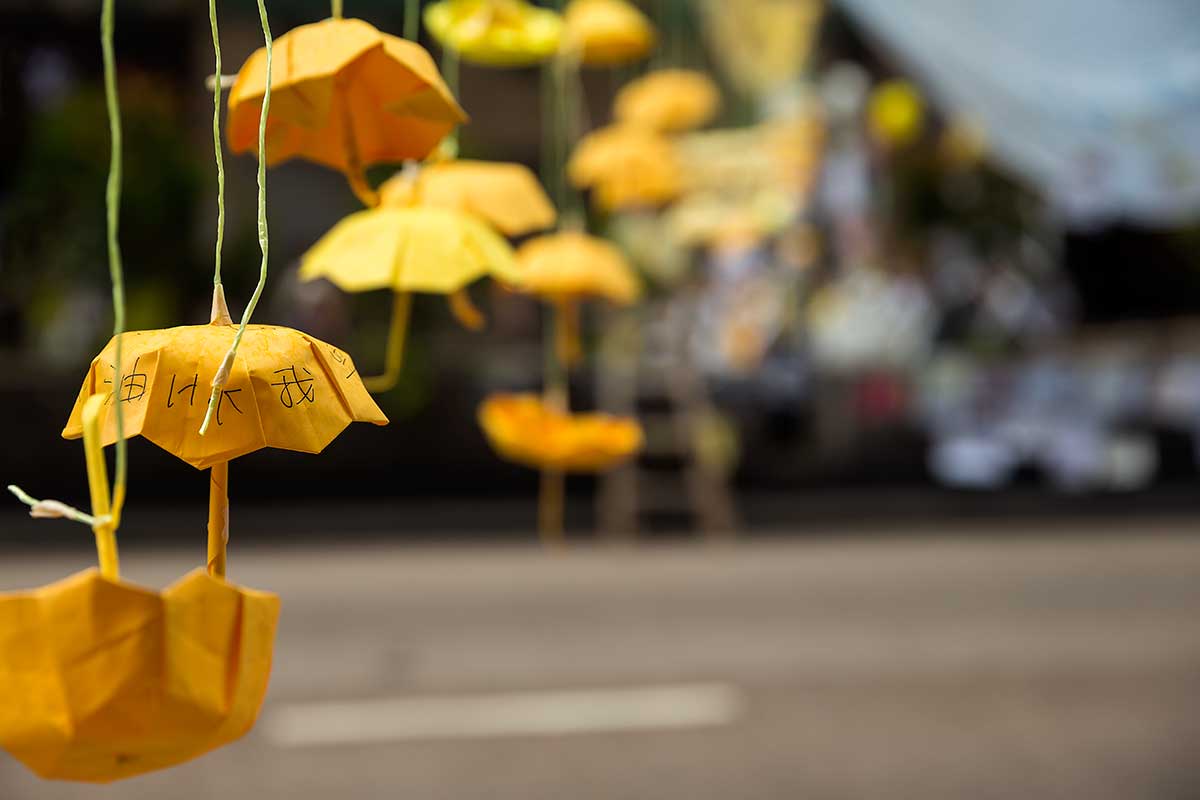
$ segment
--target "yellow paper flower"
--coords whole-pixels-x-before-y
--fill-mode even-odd
[[[441,76],[429,53],[416,43],[380,32],[367,23],[356,19],[329,19],[293,29],[276,40],[271,81],[272,97],[266,135],[267,164],[273,165],[297,156],[344,172],[366,205],[375,204],[362,172],[369,165],[426,158],[457,125],[467,119]],[[227,131],[228,145],[234,153],[256,152],[266,72],[266,52],[262,48],[251,55],[241,69],[229,95]]]
[[[528,168],[520,164],[465,160],[456,160],[423,165],[413,176],[405,172],[400,172],[380,186],[381,205],[397,207],[429,207],[474,215],[507,236],[514,237],[550,228],[556,222],[557,213],[538,180]]]
[[[519,66],[537,63],[551,57],[558,49],[563,25],[561,17],[553,11],[536,7],[523,0],[442,0],[429,6],[424,13],[425,26],[442,46],[455,50],[466,60],[486,66]]]
[[[105,578],[93,569],[36,590],[0,595],[0,745],[42,778],[92,782],[109,782],[180,764],[240,738],[253,726],[268,687],[279,606],[278,596],[236,587],[197,570],[161,593]]]
[[[658,34],[650,20],[634,6],[625,0],[571,0],[563,13],[565,46],[577,54],[582,64],[601,67],[618,66],[645,59],[657,44]]]
[[[569,414],[550,407],[537,395],[527,394],[511,395],[492,395],[480,407],[477,419],[494,451],[503,458],[528,467],[566,472],[588,473],[606,471],[628,460],[641,450],[644,440],[642,429],[636,420],[601,414]]]
[[[669,69],[651,72],[629,83],[619,91],[614,102],[614,115],[618,121],[669,133],[679,132],[703,126],[715,116],[720,106],[720,91],[714,82],[704,73],[692,70]]]
[[[871,94],[868,103],[867,116],[869,129],[874,138],[885,147],[894,148],[903,147],[913,142],[920,135],[924,116],[924,103],[917,89],[909,82],[899,79],[886,81],[878,86]]]
[[[607,241],[578,232],[566,231],[537,237],[526,242],[517,251],[516,257],[521,276],[521,290],[552,300],[599,298],[621,305],[631,304],[641,296],[641,285],[632,267],[620,251]]]
[[[652,130],[630,125],[613,125],[593,131],[581,140],[568,164],[568,177],[577,188],[591,188],[594,192],[594,200],[599,207],[609,211],[662,205],[676,198],[682,190],[682,174],[676,153],[670,140]]]

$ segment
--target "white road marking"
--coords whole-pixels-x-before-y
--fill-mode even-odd
[[[742,691],[723,682],[641,687],[390,698],[335,702],[292,703],[275,708],[266,718],[261,729],[274,745],[291,748],[402,741],[530,736],[555,736],[591,733],[689,729],[727,725],[740,717],[746,704]]]

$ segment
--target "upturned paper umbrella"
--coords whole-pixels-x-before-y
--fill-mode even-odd
[[[484,223],[468,215],[438,208],[416,207],[383,207],[355,213],[341,221],[302,257],[300,280],[327,279],[345,291],[352,292],[391,289],[395,294],[385,374],[364,381],[371,391],[384,391],[395,385],[400,374],[411,292],[448,295],[456,318],[474,330],[482,326],[484,317],[471,305],[466,286],[487,275],[512,285],[520,284],[521,276],[510,245]]]
[[[344,172],[357,195],[370,207],[378,200],[365,177],[364,168],[376,163],[425,158],[454,127],[468,119],[440,75],[432,58],[419,44],[382,33],[360,19],[329,19],[296,28],[278,39],[271,80],[272,96],[266,134],[266,162],[273,165],[297,156]],[[244,63],[229,94],[227,132],[229,146],[235,153],[256,152],[261,105],[266,85],[266,51],[260,48]]]
[[[593,473],[609,470],[628,460],[642,448],[644,439],[641,427],[636,420],[604,414],[570,414],[552,406],[536,394],[501,394],[488,397],[478,410],[478,421],[492,447],[502,458],[528,467],[575,473]]]
[[[120,580],[115,536],[120,510],[110,506],[99,419],[109,398],[100,393],[85,401],[81,415],[100,567],[34,590],[0,594],[0,745],[42,778],[104,783],[180,764],[240,738],[254,725],[267,689],[280,604],[278,596],[237,587],[197,569],[160,594]],[[61,516],[62,504],[35,503],[34,516]]]
[[[549,58],[558,50],[563,25],[561,17],[554,11],[540,8],[522,0],[442,0],[429,6],[424,13],[425,26],[440,44],[457,52],[465,60],[487,66],[507,67],[534,64]]]
[[[670,140],[653,130],[630,125],[612,125],[592,132],[582,139],[568,162],[568,177],[577,188],[594,190],[593,199],[597,206],[609,211],[660,206],[676,198],[682,190],[682,174],[677,156]]]
[[[641,126],[666,133],[675,133],[700,127],[713,119],[720,106],[720,91],[714,82],[704,73],[692,70],[668,69],[651,72],[629,83],[618,92],[614,102],[614,115],[619,122]]]
[[[469,160],[452,160],[423,165],[414,174],[404,170],[380,185],[381,205],[389,207],[430,207],[473,215],[506,236],[515,237],[546,229],[554,225],[558,216],[555,209],[538,180],[528,168],[520,164]]]
[[[564,30],[563,36],[565,49],[575,53],[580,62],[588,66],[609,67],[631,63],[647,57],[657,44],[658,34],[650,20],[634,6],[625,0],[572,0],[563,12]]]

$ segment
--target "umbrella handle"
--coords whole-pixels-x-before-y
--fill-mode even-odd
[[[388,391],[398,383],[401,372],[411,304],[411,293],[398,291],[394,295],[392,319],[387,344],[385,370],[382,375],[363,377],[363,383],[369,392],[378,393]]]
[[[103,577],[113,581],[119,580],[119,559],[115,535],[119,520],[120,506],[123,502],[125,488],[120,476],[110,504],[109,484],[100,431],[99,418],[101,409],[112,398],[114,403],[121,401],[109,394],[97,394],[89,398],[84,406],[82,414],[85,457],[92,512],[95,522],[92,527],[95,536],[100,570]]]
[[[228,469],[228,462],[221,462],[210,468],[210,487],[208,521],[207,560],[208,574],[215,578],[224,579],[226,575],[227,563],[227,547],[229,536]]]

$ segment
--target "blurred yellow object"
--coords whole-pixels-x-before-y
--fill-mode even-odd
[[[565,47],[576,55],[584,65],[603,67],[627,64],[646,58],[657,44],[658,34],[650,20],[637,8],[625,0],[570,0],[563,14]]]
[[[868,102],[867,115],[870,132],[877,142],[883,146],[892,149],[903,147],[915,141],[920,134],[923,125],[924,105],[921,95],[910,82],[894,79],[883,82],[872,92]]]
[[[987,138],[985,130],[979,123],[969,117],[955,117],[942,133],[938,143],[939,156],[950,167],[963,170],[972,168],[982,160],[987,150]]]
[[[112,368],[115,339],[93,360],[62,436],[76,439],[83,434],[82,408],[90,396],[111,393],[117,382],[116,399],[106,404],[101,418],[103,443],[110,444],[116,440],[114,402],[123,403],[125,436],[142,436],[197,468],[207,468],[267,447],[315,453],[325,448],[352,421],[382,425],[388,422],[365,389],[348,354],[301,332],[277,326],[249,325],[219,402],[216,423],[203,437],[197,433],[206,411],[209,388],[229,349],[237,329],[226,318],[210,324],[125,333],[123,337],[123,373],[118,382]]]
[[[391,207],[429,207],[474,215],[506,236],[514,237],[553,227],[557,219],[557,212],[538,180],[528,168],[520,164],[466,160],[437,162],[420,167],[414,176],[405,172],[398,173],[380,186],[381,205]]]
[[[253,727],[267,689],[280,604],[277,596],[239,588],[197,570],[160,594],[105,577],[93,569],[36,590],[0,595],[0,744],[42,778],[104,783],[180,764],[240,738]]]
[[[522,279],[519,289],[550,300],[601,298],[620,305],[630,305],[640,297],[641,285],[631,265],[617,248],[605,240],[577,232],[565,231],[533,238],[518,248],[516,256]]]
[[[466,117],[440,75],[432,58],[419,44],[382,33],[364,21],[353,19],[329,19],[293,29],[277,39],[271,80],[272,94],[266,133],[267,163],[273,165],[297,156],[342,171],[366,206],[377,202],[363,172],[369,164],[425,158]],[[260,49],[250,56],[241,69],[229,95],[227,130],[229,147],[236,153],[255,152],[266,77],[266,49]]]
[[[714,56],[735,85],[751,95],[769,96],[784,87],[796,85],[808,64],[814,40],[823,12],[824,2],[818,0],[698,0],[703,13],[704,30]]]
[[[464,60],[487,66],[519,66],[537,63],[551,57],[558,49],[563,26],[562,19],[556,12],[534,6],[524,0],[442,0],[429,6],[424,13],[425,26],[440,44],[459,53]]]
[[[428,207],[382,207],[358,212],[342,220],[303,256],[300,272],[302,282],[324,277],[349,293],[389,288],[395,292],[384,374],[363,379],[367,389],[377,392],[389,390],[399,381],[412,292],[450,295],[450,309],[465,326],[475,331],[483,325],[483,317],[471,303],[465,287],[487,274],[507,284],[520,284],[521,276],[510,244],[480,220],[460,212]]]
[[[701,127],[715,116],[720,106],[720,91],[714,82],[704,73],[692,70],[668,69],[651,72],[630,82],[618,92],[614,102],[614,115],[618,122],[646,127],[666,133],[674,133]]]
[[[609,211],[662,205],[676,198],[682,190],[682,176],[677,156],[670,140],[652,130],[630,125],[613,125],[593,131],[581,140],[568,163],[568,176],[575,187],[593,189],[596,205]]]
[[[487,275],[511,284],[520,284],[521,276],[509,244],[482,222],[468,215],[437,208],[415,207],[381,207],[355,213],[345,218],[319,240],[302,258],[300,276],[303,281],[326,278],[347,292],[360,292],[387,288],[395,291],[450,294]]]
[[[492,447],[502,458],[528,467],[566,472],[587,473],[606,471],[626,461],[642,449],[644,439],[642,429],[636,420],[601,414],[570,414],[553,407],[535,394],[501,394],[488,397],[479,408],[478,420]]]

